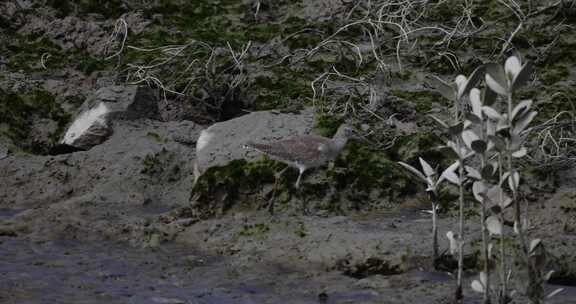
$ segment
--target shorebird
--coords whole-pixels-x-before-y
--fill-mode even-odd
[[[308,169],[321,166],[329,162],[334,160],[344,147],[349,139],[360,139],[361,137],[350,126],[343,124],[338,129],[333,138],[329,138],[313,135],[302,135],[290,138],[267,143],[255,143],[250,141],[245,144],[245,148],[250,148],[265,154],[271,158],[289,165],[276,175],[275,190],[277,181],[282,173],[291,166],[299,170],[299,174],[295,184],[296,189],[300,189],[300,184],[303,173]],[[268,206],[271,210],[272,205]]]

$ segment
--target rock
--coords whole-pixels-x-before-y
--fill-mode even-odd
[[[299,113],[295,114],[291,113],[281,113],[274,111],[268,111],[254,112],[247,115],[216,124],[202,131],[196,145],[196,151],[197,155],[195,167],[195,180],[197,180],[203,172],[212,167],[225,165],[232,160],[243,159],[253,160],[259,158],[261,154],[256,152],[244,149],[243,145],[250,140],[257,142],[265,142],[277,140],[296,135],[309,133],[312,129],[314,125],[314,111],[311,109],[307,109]]]
[[[19,212],[7,219],[0,219],[0,227],[13,227],[18,232],[45,237],[65,233],[69,236],[77,235],[88,238],[114,236],[137,244],[154,245],[157,241],[162,242],[181,229],[181,225],[171,224],[182,217],[170,218],[162,221],[161,230],[157,218],[173,209],[189,205],[190,190],[193,180],[193,169],[194,149],[171,140],[173,136],[185,133],[196,139],[202,128],[190,122],[162,122],[154,120],[142,119],[135,121],[114,121],[115,132],[104,142],[87,151],[58,155],[11,155],[0,162],[0,217],[7,212]]]
[[[50,142],[50,136],[56,132],[58,128],[57,122],[51,119],[45,118],[41,118],[37,119],[33,119],[30,133],[28,134],[28,138],[33,145],[45,145]]]
[[[145,18],[141,12],[130,12],[121,16],[121,17],[126,23],[131,32],[137,35],[141,34],[151,23],[152,21]]]
[[[102,22],[90,21],[86,21],[77,17],[69,16],[62,19],[58,19],[51,22],[41,19],[34,20],[34,22],[26,26],[20,32],[27,33],[40,33],[44,32],[45,37],[47,37],[54,43],[59,46],[65,51],[76,48],[84,50],[92,56],[103,55],[106,50],[106,43],[109,38],[109,33]]]
[[[8,157],[9,151],[8,144],[7,140],[6,142],[3,138],[0,138],[0,160],[4,159],[4,158]]]
[[[151,118],[153,119],[158,117],[158,110],[156,101],[151,91],[144,87],[132,86],[111,86],[100,89],[92,96],[88,98],[82,106],[79,114],[73,121],[67,130],[61,142],[62,144],[74,147],[79,149],[86,150],[105,141],[112,133],[111,121],[118,119],[134,120],[141,118]]]

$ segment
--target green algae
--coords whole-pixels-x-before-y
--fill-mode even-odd
[[[559,65],[550,66],[542,70],[542,73],[540,74],[540,78],[543,84],[549,86],[555,84],[559,82],[567,79],[570,73],[567,66],[558,64]]]
[[[386,154],[381,151],[374,150],[369,146],[365,144],[351,142],[348,146],[338,157],[335,162],[333,169],[327,171],[327,175],[332,180],[333,186],[337,189],[353,189],[357,192],[369,193],[374,190],[379,192],[378,196],[392,201],[400,196],[415,192],[415,184],[411,177],[406,174],[405,170],[394,161],[389,159]]]
[[[317,114],[315,121],[315,125],[313,129],[313,133],[321,136],[328,137],[332,137],[341,124],[344,123],[344,118],[343,116],[327,114]]]
[[[112,62],[108,62],[103,59],[94,57],[79,49],[73,49],[66,51],[49,39],[45,37],[32,35],[25,36],[19,35],[15,35],[14,39],[12,39],[5,44],[0,45],[0,50],[4,53],[8,60],[7,66],[9,70],[30,73],[34,73],[38,75],[52,75],[54,70],[60,70],[71,66],[87,75],[89,75],[96,71],[104,70],[113,66]],[[44,61],[42,66],[43,55]]]
[[[8,137],[20,148],[26,152],[40,154],[47,153],[51,146],[55,145],[63,133],[71,118],[69,114],[65,112],[57,102],[54,96],[48,92],[38,89],[23,93],[18,93],[7,91],[0,89],[0,120],[2,123],[0,126],[0,134]],[[47,142],[40,143],[36,142],[31,142],[29,137],[34,121],[39,119],[49,119],[54,121],[58,124],[56,130],[50,134]]]
[[[391,94],[404,100],[415,105],[415,110],[419,113],[424,113],[429,111],[433,109],[434,105],[444,100],[442,96],[438,93],[433,91],[409,91],[393,89],[391,90]]]
[[[254,223],[252,224],[245,224],[242,226],[242,230],[238,233],[239,236],[244,237],[252,237],[259,236],[267,234],[270,230],[270,226],[266,223]]]
[[[242,196],[243,193],[253,193],[259,189],[264,183],[271,183],[274,179],[274,168],[278,163],[264,157],[260,161],[248,162],[245,160],[234,160],[224,166],[210,168],[199,178],[192,191],[192,197],[195,197],[197,206],[200,212],[208,216],[226,212],[236,204]]]

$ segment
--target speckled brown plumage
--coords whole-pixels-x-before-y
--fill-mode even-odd
[[[326,149],[330,139],[317,136],[305,135],[297,137],[281,140],[271,143],[256,143],[248,142],[247,146],[266,154],[275,159],[289,162],[312,163],[325,158],[322,151]]]
[[[309,168],[320,166],[330,161],[335,159],[346,143],[349,138],[357,137],[351,128],[343,124],[332,138],[310,135],[303,135],[277,141],[268,143],[258,143],[250,142],[246,143],[246,148],[251,148],[266,154],[272,158],[299,169],[299,175],[295,185],[298,189],[302,174]]]

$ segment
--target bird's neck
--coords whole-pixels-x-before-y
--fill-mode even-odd
[[[333,137],[332,142],[333,146],[337,152],[343,149],[346,144],[348,140],[349,139],[345,136],[343,135],[339,135],[338,133]]]

